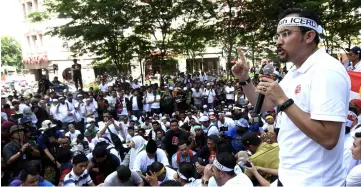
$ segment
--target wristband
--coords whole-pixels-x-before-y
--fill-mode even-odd
[[[279,109],[281,111],[283,111],[293,104],[294,104],[293,98],[292,100],[291,98],[289,99],[280,106]]]
[[[251,81],[250,77],[248,77],[248,79],[246,81],[238,83],[242,86],[245,86],[249,84]]]

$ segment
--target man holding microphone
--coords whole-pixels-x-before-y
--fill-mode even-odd
[[[289,9],[280,15],[275,39],[278,55],[282,62],[293,62],[294,66],[279,84],[271,79],[263,77],[257,87],[253,86],[248,75],[249,69],[246,65],[245,57],[239,49],[241,60],[231,68],[234,76],[238,78],[249,101],[255,106],[257,101],[257,93],[265,95],[262,111],[268,111],[278,106],[278,125],[280,129],[278,139],[280,150],[279,154],[280,160],[278,186],[344,186],[345,174],[342,163],[343,153],[344,123],[347,117],[350,87],[350,79],[342,65],[335,59],[326,53],[324,49],[318,49],[319,35],[322,31],[317,15],[308,10],[302,9]]]

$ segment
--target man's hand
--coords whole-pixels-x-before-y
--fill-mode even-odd
[[[270,78],[262,77],[261,80],[256,89],[256,92],[266,95],[264,96],[271,101],[273,105],[280,106],[285,102],[289,99],[288,98],[278,83],[271,79]]]
[[[30,144],[28,143],[27,143],[23,145],[21,149],[22,152],[24,152],[29,148]]]
[[[211,164],[209,164],[205,166],[204,170],[204,174],[202,178],[206,179],[204,180],[208,180],[213,176],[213,172],[212,169],[213,165]]]
[[[146,179],[149,183],[151,186],[158,186],[158,179],[155,173],[151,171],[150,170],[151,175],[146,174]]]
[[[249,69],[247,65],[246,64],[246,59],[241,49],[239,48],[238,47],[237,51],[239,55],[240,59],[232,68],[232,71],[233,75],[241,81],[245,81],[247,80],[249,76],[248,73]]]
[[[197,161],[196,165],[196,169],[198,173],[203,173],[203,172],[205,168],[205,166],[200,165]]]

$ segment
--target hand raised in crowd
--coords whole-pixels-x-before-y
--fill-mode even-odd
[[[206,165],[204,169],[204,173],[203,177],[208,180],[210,178],[213,176],[213,172],[212,169],[213,165],[211,164],[207,164],[209,165]]]
[[[30,144],[28,143],[27,143],[23,145],[21,149],[22,152],[24,152],[29,148]]]
[[[250,162],[249,162],[251,166],[252,167],[246,167],[246,171],[247,170],[253,174],[257,173],[258,171],[257,172],[257,167],[252,164],[254,163]]]
[[[288,100],[288,99],[284,92],[278,83],[271,79],[266,77],[263,77],[259,79],[261,80],[256,88],[256,92],[266,95],[264,96],[271,101],[273,105],[279,106],[281,105]]]
[[[249,75],[248,76],[249,69],[247,65],[246,64],[246,59],[241,49],[239,48],[237,49],[240,59],[232,68],[232,71],[233,75],[241,81],[246,81],[248,79]]]
[[[158,186],[158,179],[155,173],[151,171],[150,170],[150,175],[146,174],[146,179],[149,183],[151,186]]]

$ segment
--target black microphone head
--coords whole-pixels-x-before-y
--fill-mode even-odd
[[[270,64],[268,64],[264,66],[263,70],[263,74],[266,75],[271,75],[274,71],[274,66]]]

